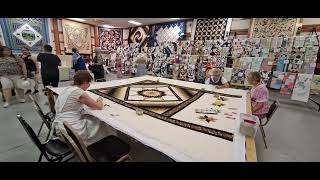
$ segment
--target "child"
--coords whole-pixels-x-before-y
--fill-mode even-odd
[[[265,118],[267,113],[268,113],[269,109],[268,101],[269,95],[268,89],[267,89],[265,84],[261,83],[261,76],[259,72],[251,72],[248,77],[248,82],[253,86],[251,90],[251,98],[252,114],[257,116],[261,119]]]
[[[225,78],[223,77],[222,76],[221,70],[217,68],[214,68],[208,71],[209,78],[205,81],[205,84],[215,85],[217,89],[228,88],[230,87],[229,84]]]

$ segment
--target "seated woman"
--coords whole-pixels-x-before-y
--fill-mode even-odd
[[[229,88],[230,87],[228,82],[227,81],[222,75],[221,70],[217,68],[214,68],[208,71],[209,78],[205,81],[205,84],[215,85],[217,89],[225,88]]]
[[[265,84],[261,83],[261,76],[259,72],[251,72],[248,76],[248,82],[253,86],[251,90],[251,100],[252,110],[252,114],[257,116],[261,119],[265,118],[267,113],[268,113],[269,107],[268,102],[269,94],[268,89],[267,89]]]
[[[64,129],[63,122],[65,121],[69,123],[75,130],[79,135],[87,146],[96,142],[105,137],[109,135],[116,135],[116,131],[98,119],[88,114],[84,115],[80,112],[83,110],[82,106],[85,105],[95,110],[102,110],[104,107],[103,100],[100,96],[97,100],[92,99],[85,91],[89,88],[92,78],[88,71],[80,70],[75,73],[74,79],[74,86],[69,87],[64,90],[59,95],[55,105],[56,115],[54,122],[54,128],[58,137],[60,129]]]
[[[23,82],[28,79],[27,78],[27,73],[26,66],[24,62],[20,57],[13,55],[12,50],[8,47],[3,46],[0,50],[0,83],[1,81],[3,95],[5,99],[5,102],[3,106],[5,108],[9,107],[11,100],[12,93],[12,89],[16,89],[17,94],[19,98],[19,102],[23,103],[25,102],[24,95]]]

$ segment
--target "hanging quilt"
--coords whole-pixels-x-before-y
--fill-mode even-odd
[[[194,41],[201,40],[209,40],[220,39],[224,39],[225,35],[228,18],[213,18],[211,19],[207,18],[205,19],[197,19],[196,30],[195,29]]]
[[[250,69],[246,69],[245,72],[245,79],[244,84],[245,86],[249,86],[250,85],[248,81],[248,77],[251,72],[254,72]]]
[[[154,27],[155,28],[150,30],[154,32],[151,32],[150,35],[150,39],[151,39],[159,45],[164,42],[176,42],[185,34],[186,28],[186,23],[183,21],[180,22],[173,23],[159,24],[154,26]]]
[[[280,90],[284,76],[284,72],[273,71],[271,78],[270,85],[269,87],[271,88]]]
[[[240,58],[240,68],[243,69],[250,69],[251,68],[252,58],[253,57],[244,57]]]
[[[271,40],[273,39],[269,38],[261,38],[260,41],[260,46],[261,48],[265,48],[269,49],[271,46]]]
[[[195,81],[199,83],[203,83],[205,80],[205,73],[206,69],[204,65],[199,61],[198,60],[195,66]]]
[[[225,67],[223,72],[223,76],[229,83],[231,80],[233,68],[229,68]]]
[[[40,52],[45,44],[49,44],[49,39],[48,26],[47,19],[43,18],[0,18],[1,27],[3,34],[3,38],[5,41],[6,46],[10,47],[14,51],[20,51],[22,47],[28,47],[31,51]]]
[[[120,47],[122,44],[122,30],[120,29],[116,29],[100,28],[100,37],[99,35],[100,41],[100,48],[109,52],[113,52],[117,51],[118,47]],[[139,43],[132,43],[134,44],[138,44],[139,46]],[[130,46],[131,48],[131,44],[132,44],[131,42]]]
[[[292,49],[291,56],[289,58],[288,72],[297,73],[298,73],[302,70],[301,69],[303,62],[304,58],[305,48],[301,47],[293,47]]]
[[[260,74],[261,74],[262,82],[263,83],[266,85],[268,85],[270,81],[272,71],[261,71]]]
[[[301,101],[304,102],[308,102],[308,100],[310,93],[310,89],[312,77],[312,74],[298,74],[293,91],[291,98],[293,100]]]
[[[260,71],[272,71],[272,67],[273,61],[271,58],[264,58],[262,61]]]
[[[299,48],[297,47],[303,47],[304,46],[305,38],[304,36],[296,36],[294,42],[294,47],[295,47]]]
[[[281,47],[286,48],[292,48],[294,40],[294,37],[283,37],[282,43]]]
[[[263,61],[263,58],[261,57],[254,57],[253,59],[252,57],[251,70],[257,72],[260,70],[262,61]]]
[[[285,59],[281,59],[283,58],[277,60],[276,71],[283,72],[285,72]]]
[[[273,37],[289,37],[294,36],[296,23],[297,23],[297,18],[255,18],[254,21],[252,37],[260,38]]]
[[[243,85],[245,80],[245,70],[241,69],[233,69],[231,81],[231,83],[236,84],[238,84]]]
[[[66,53],[72,53],[72,48],[77,48],[78,52],[82,54],[91,54],[91,40],[90,25],[75,22],[62,19],[62,26],[63,32],[64,42],[66,49]]]
[[[139,43],[140,46],[146,46],[147,44],[147,37],[149,33],[149,26],[143,26],[139,27],[134,27],[130,28],[129,33],[129,43]]]
[[[188,68],[186,64],[180,64],[179,67],[179,71],[178,78],[179,80],[183,80],[186,81],[188,76],[188,71],[187,70]]]
[[[187,74],[187,79],[188,81],[193,82],[195,79],[195,65],[188,65]]]
[[[317,38],[314,34],[313,36],[309,36],[305,37],[305,39],[304,46],[307,47],[313,47],[315,45],[319,45],[317,41]]]
[[[296,76],[296,74],[294,73],[285,73],[283,79],[280,91],[280,94],[284,94],[289,95],[291,94],[294,87]]]
[[[313,94],[320,94],[320,75],[314,75],[311,82],[310,93]]]

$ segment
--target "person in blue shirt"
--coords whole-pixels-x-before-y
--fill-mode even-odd
[[[208,73],[209,77],[205,82],[205,84],[215,85],[217,89],[225,88],[229,88],[230,87],[228,82],[227,81],[222,75],[222,74],[221,70],[217,68],[210,69]]]
[[[84,59],[82,58],[78,52],[79,51],[75,48],[72,48],[72,54],[73,52],[72,58],[73,66],[73,70],[74,68],[76,73],[79,70],[87,70],[87,67],[86,67]]]

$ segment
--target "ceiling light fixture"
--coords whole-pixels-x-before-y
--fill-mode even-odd
[[[103,27],[108,28],[116,28],[116,27],[108,25],[103,25]]]
[[[131,20],[127,21],[132,24],[139,25],[143,24],[142,23]]]
[[[181,19],[179,18],[171,18],[169,19],[176,20]]]
[[[85,22],[86,20],[79,18],[66,18],[68,19],[81,22]]]

